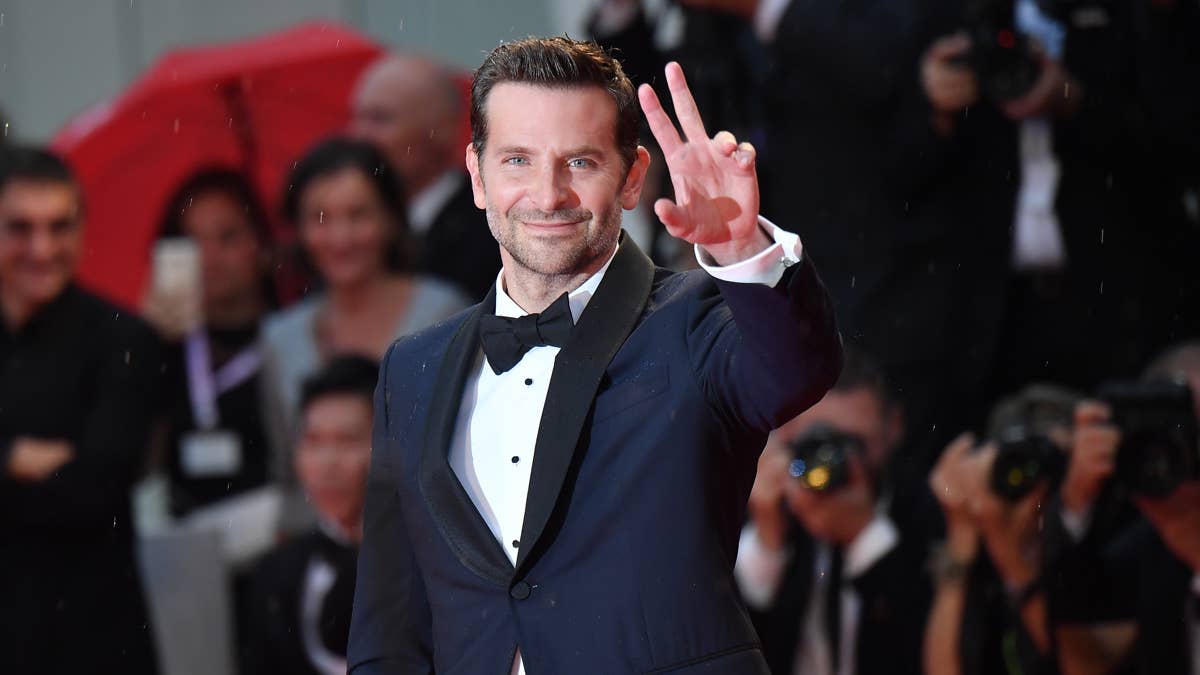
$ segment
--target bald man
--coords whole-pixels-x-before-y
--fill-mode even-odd
[[[473,298],[481,299],[495,282],[501,264],[498,246],[490,233],[483,212],[474,205],[469,181],[463,168],[463,147],[459,143],[465,104],[449,70],[429,60],[409,55],[387,55],[368,68],[357,84],[353,100],[352,134],[376,145],[385,154],[404,182],[403,190],[407,197],[409,226],[418,249],[416,259],[422,270],[458,285]]]

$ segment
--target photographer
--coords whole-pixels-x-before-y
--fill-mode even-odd
[[[852,673],[920,673],[920,623],[912,618],[924,615],[928,601],[927,582],[921,570],[927,539],[915,524],[930,521],[916,513],[922,502],[894,492],[884,469],[902,432],[901,412],[887,396],[880,371],[856,352],[848,351],[841,379],[819,404],[775,432],[760,461],[760,469],[749,503],[752,520],[743,531],[735,574],[759,634],[771,672],[810,675]]]
[[[946,520],[946,540],[934,557],[935,594],[925,637],[925,668],[929,674],[1002,673],[1015,664],[1025,673],[1051,672],[1052,660],[1044,577],[1046,564],[1040,520],[1043,503],[1062,471],[1062,453],[1069,443],[1070,410],[1077,396],[1055,387],[1034,386],[998,405],[989,424],[991,440],[978,449],[972,435],[964,434],[949,445],[929,478],[930,487],[941,505]]]
[[[1182,175],[1197,162],[1196,95],[1180,84],[1200,76],[1194,3],[1154,2],[1150,0],[974,0],[967,2],[962,31],[936,40],[922,59],[922,84],[934,112],[935,127],[952,136],[963,121],[987,109],[999,110],[1018,125],[1019,187],[1012,224],[1011,274],[993,390],[1001,394],[1037,378],[1091,389],[1100,373],[1131,375],[1153,349],[1194,329],[1195,275],[1187,276],[1179,259],[1196,235],[1184,227],[1179,196]]]
[[[1072,652],[1091,656],[1062,663],[1064,672],[1110,672],[1181,675],[1200,673],[1200,643],[1195,609],[1200,592],[1200,482],[1197,478],[1195,425],[1197,385],[1200,381],[1200,343],[1188,343],[1169,352],[1148,369],[1149,383],[1170,378],[1191,384],[1190,409],[1183,398],[1169,408],[1162,401],[1151,404],[1159,409],[1141,417],[1160,427],[1161,434],[1147,435],[1146,425],[1128,412],[1128,401],[1084,402],[1077,410],[1072,456],[1055,520],[1066,533],[1059,562],[1055,595],[1055,633],[1060,646],[1078,645]],[[1113,520],[1125,495],[1141,517]],[[1104,603],[1091,598],[1097,587],[1106,588]],[[1181,419],[1178,424],[1164,423],[1167,414]],[[1164,476],[1164,481],[1148,481],[1146,476]],[[1155,466],[1169,467],[1165,473],[1156,473]]]

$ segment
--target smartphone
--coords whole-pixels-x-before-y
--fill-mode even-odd
[[[152,257],[152,288],[155,295],[174,304],[186,329],[194,329],[203,324],[202,309],[203,302],[201,264],[199,248],[193,240],[183,237],[173,237],[161,240],[155,244]]]

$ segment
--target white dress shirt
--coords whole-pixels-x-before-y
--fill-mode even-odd
[[[856,641],[862,600],[849,584],[844,583],[840,589],[839,668],[834,672],[825,628],[824,599],[829,591],[828,584],[832,555],[831,548],[826,543],[816,542],[811,591],[800,630],[799,646],[792,672],[796,675],[853,675],[856,671]],[[752,523],[743,529],[735,569],[735,578],[748,605],[757,610],[767,610],[773,604],[791,555],[788,550],[772,551],[763,545]],[[844,550],[843,579],[849,581],[865,573],[899,543],[899,531],[881,509],[868,525]]]
[[[1056,200],[1061,172],[1061,165],[1054,151],[1053,128],[1050,120],[1044,116],[1022,120],[1019,129],[1019,154],[1021,165],[1021,178],[1014,219],[1013,263],[1017,270],[1059,270],[1065,265],[1067,256],[1061,228],[1056,211]],[[1035,0],[1017,0],[1015,21],[1022,32],[1038,40],[1051,58],[1061,58],[1066,29],[1041,11]]]
[[[478,366],[467,380],[449,452],[449,464],[488,526],[514,564],[518,554],[535,447],[549,383],[559,348],[547,345],[531,348],[513,368],[500,374],[494,372],[481,352]],[[761,283],[773,286],[779,282],[787,267],[799,261],[802,248],[797,235],[784,231],[760,216],[760,225],[771,234],[775,243],[750,259],[724,267],[717,266],[709,256],[697,246],[696,254],[701,267],[716,278],[737,283]],[[573,321],[578,321],[616,254],[615,249],[605,266],[568,295]],[[528,314],[506,292],[502,269],[496,283],[496,315],[503,317],[518,317]],[[524,675],[523,663],[518,649],[512,673]]]

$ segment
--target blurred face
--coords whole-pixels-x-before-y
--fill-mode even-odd
[[[857,436],[864,442],[865,466],[873,475],[883,471],[893,445],[899,441],[900,432],[898,414],[885,411],[879,397],[869,388],[864,387],[844,391],[832,390],[819,402],[775,432],[772,440],[788,445],[817,426],[825,426],[841,432]]]
[[[454,121],[439,99],[435,84],[427,80],[415,81],[416,73],[408,73],[404,63],[388,62],[368,72],[359,84],[352,102],[351,135],[374,145],[382,152],[412,190],[425,185],[444,171],[448,162],[449,143],[453,137]]]
[[[299,231],[303,246],[323,279],[332,287],[352,286],[364,283],[385,272],[386,248],[394,244],[395,225],[368,177],[352,167],[317,178],[310,183],[301,199]]]
[[[318,512],[328,519],[338,523],[357,523],[361,516],[370,457],[372,414],[372,403],[367,397],[353,394],[339,394],[319,397],[311,402],[304,411],[303,432],[295,458],[295,468],[301,484]]]
[[[504,82],[492,89],[486,103],[488,139],[481,155],[468,148],[466,158],[477,206],[486,209],[490,229],[501,246],[505,269],[519,267],[542,276],[571,275],[596,271],[614,250],[620,228],[622,210],[636,207],[649,157],[641,147],[636,161],[627,173],[615,143],[617,107],[607,92],[596,86],[556,89]]]
[[[82,250],[82,227],[77,191],[72,185],[18,181],[10,182],[0,193],[0,287],[8,300],[33,308],[45,305],[62,293],[73,277]]]
[[[874,484],[883,470],[892,447],[899,439],[898,415],[886,413],[876,393],[866,387],[844,391],[831,391],[817,404],[777,431],[777,442],[790,443],[818,425],[824,425],[840,432],[855,435],[863,441],[865,456],[851,459],[850,483],[845,486],[828,492],[818,492],[803,487],[800,481],[788,477],[785,487],[785,497],[793,513],[808,532],[818,539],[845,544],[858,533],[853,514],[866,517],[875,501]]]
[[[201,253],[203,288],[206,306],[226,302],[248,294],[259,294],[258,284],[261,249],[252,223],[242,207],[229,195],[219,192],[207,192],[195,197],[183,215],[183,232],[195,241]]]

